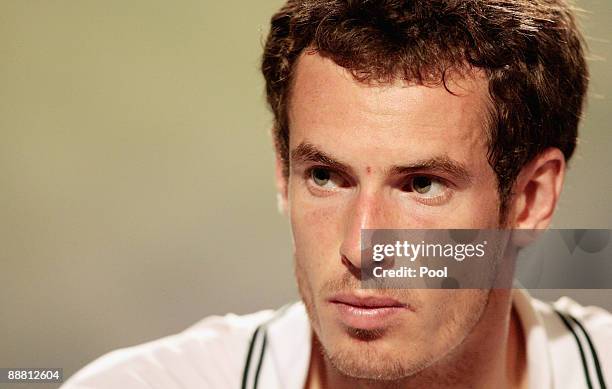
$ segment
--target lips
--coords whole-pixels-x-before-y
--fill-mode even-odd
[[[409,305],[400,302],[392,298],[381,296],[358,296],[354,294],[346,293],[342,294],[338,294],[329,299],[329,301],[336,311],[339,319],[345,326],[358,329],[368,330],[384,328],[401,315],[410,311]]]

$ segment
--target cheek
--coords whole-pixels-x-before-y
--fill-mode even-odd
[[[290,216],[295,252],[295,260],[299,262],[300,268],[310,272],[324,270],[331,263],[337,259],[341,242],[340,229],[342,212],[339,207],[326,203],[325,199],[312,198],[305,190],[292,190],[289,195],[290,209]]]
[[[494,228],[498,227],[499,217],[499,196],[496,188],[487,187],[470,198],[469,204],[465,208],[467,214],[469,211],[473,228]]]
[[[480,319],[486,306],[488,298],[488,291],[472,289],[454,290],[421,290],[419,301],[424,309],[420,312],[425,336],[423,340],[427,340],[432,347],[453,348],[466,338]]]
[[[446,224],[449,228],[493,229],[499,227],[499,198],[496,183],[493,179],[489,179],[480,183],[464,193],[459,193],[454,204],[452,211],[447,213]]]
[[[476,197],[467,200],[458,207],[453,212],[449,214],[448,223],[449,228],[493,229],[498,227],[499,212],[497,199],[481,198]]]

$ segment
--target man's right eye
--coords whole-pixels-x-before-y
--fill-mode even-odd
[[[314,167],[310,169],[309,176],[310,180],[314,186],[323,189],[334,189],[343,186],[343,180],[341,176],[327,168],[321,167]]]
[[[314,168],[311,172],[311,176],[314,182],[319,186],[324,186],[328,184],[330,180],[331,176],[330,172],[327,170],[320,168]]]

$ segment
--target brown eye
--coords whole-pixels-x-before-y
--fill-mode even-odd
[[[315,184],[323,187],[327,185],[330,181],[331,175],[329,171],[325,169],[321,168],[313,168],[311,171],[311,177]]]
[[[403,188],[404,191],[408,192],[412,192],[416,193],[419,197],[424,198],[433,198],[438,197],[444,194],[446,190],[446,184],[442,181],[434,177],[423,175],[417,175],[412,177],[411,177]]]
[[[429,177],[423,176],[416,176],[412,181],[412,187],[415,192],[422,194],[426,194],[431,190],[432,186],[432,181]]]
[[[327,190],[333,190],[347,186],[347,182],[340,173],[338,173],[331,169],[324,167],[313,167],[308,171],[307,176],[309,185],[322,189]]]

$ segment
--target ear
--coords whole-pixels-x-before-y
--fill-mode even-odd
[[[282,159],[279,154],[278,150],[275,150],[275,179],[277,191],[277,206],[280,213],[286,215],[288,208],[288,186],[287,179],[283,173],[283,163]]]
[[[518,229],[545,229],[549,226],[559,198],[563,184],[566,164],[564,156],[558,148],[548,148],[523,167],[514,185],[510,225]]]

